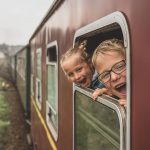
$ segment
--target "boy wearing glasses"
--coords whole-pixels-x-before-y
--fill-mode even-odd
[[[96,89],[93,94],[93,99],[96,99],[100,94],[111,92],[112,96],[118,98],[121,105],[126,106],[126,56],[125,49],[123,45],[123,42],[117,39],[110,39],[112,40],[107,40],[102,42],[96,49],[94,52],[92,59],[92,62],[95,68],[99,75],[98,78],[98,80],[104,84],[106,88],[107,89]]]

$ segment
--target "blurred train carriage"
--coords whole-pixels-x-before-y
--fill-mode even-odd
[[[29,119],[30,117],[30,67],[30,50],[29,45],[27,45],[22,48],[23,49],[18,50],[14,53],[12,55],[10,58],[11,68],[11,74],[12,80],[15,84],[17,89],[22,102],[22,103],[26,118]]]
[[[150,145],[149,138],[149,125],[150,127],[149,114],[149,84],[150,70],[146,67],[150,63],[148,46],[150,37],[150,21],[148,20],[150,1],[137,1],[133,0],[129,1],[109,0],[110,1],[94,0],[95,1],[87,0],[55,0],[53,4],[44,18],[29,40],[31,58],[31,105],[31,130],[32,138],[35,150],[108,150],[134,150],[149,149]],[[116,100],[105,95],[101,96],[94,102],[91,97],[92,89],[83,89],[75,85],[70,84],[67,80],[59,64],[60,57],[66,50],[85,39],[87,40],[87,52],[91,55],[99,43],[109,38],[117,38],[123,40],[126,51],[127,73],[127,110],[120,106]],[[22,80],[21,71],[17,79],[19,88],[22,93]],[[18,57],[22,57],[21,52]],[[27,73],[30,70],[26,69]],[[23,64],[23,62],[17,66]]]

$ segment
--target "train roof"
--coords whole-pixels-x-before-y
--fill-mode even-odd
[[[43,25],[44,23],[45,25],[45,23],[50,17],[54,12],[60,4],[61,3],[65,0],[54,0],[49,9],[48,10],[48,11],[44,17],[43,18],[41,22],[35,30],[32,35],[30,39],[29,40],[30,42],[31,40],[40,29]]]

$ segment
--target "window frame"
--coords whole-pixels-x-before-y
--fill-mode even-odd
[[[55,66],[56,72],[55,72],[57,77],[56,78],[56,94],[55,92],[56,98],[55,104],[56,106],[56,111],[51,105],[48,101],[47,97],[46,100],[46,121],[49,128],[56,142],[58,139],[58,130],[59,132],[58,125],[59,120],[58,117],[58,101],[59,103],[58,99],[59,101],[58,96],[58,46],[57,41],[54,41],[52,42],[47,45],[46,52],[47,52],[46,59],[46,71],[48,74],[47,66],[50,65]],[[50,62],[48,58],[48,49],[53,48],[51,47],[55,47],[56,49],[56,62]],[[58,129],[55,129],[55,128],[53,124],[54,124],[53,122],[49,120],[49,118],[48,114],[49,108],[52,110],[55,115],[57,115],[57,124],[56,128]],[[47,77],[47,73],[46,76],[46,78],[48,81]],[[49,93],[45,94],[48,95],[48,94]]]
[[[42,50],[43,49],[39,48],[37,49],[36,50],[36,77],[35,81],[36,83],[36,101],[37,105],[40,110],[42,109]],[[37,58],[37,54],[40,54],[41,64],[41,69],[40,67],[41,71],[40,74],[41,74],[40,78],[41,76],[41,79],[39,79],[37,69],[37,63],[38,59]],[[40,98],[38,98],[38,94],[40,94]],[[40,87],[38,87],[38,82],[40,85]]]
[[[73,45],[75,45],[76,40],[81,37],[89,33],[95,32],[97,30],[102,30],[102,28],[106,27],[114,23],[116,23],[120,26],[123,36],[124,45],[126,50],[126,56],[127,64],[126,62],[127,70],[127,86],[128,84],[127,91],[127,101],[126,118],[127,118],[126,127],[125,135],[122,135],[126,137],[125,143],[125,147],[129,150],[130,150],[130,143],[131,137],[130,133],[131,127],[130,129],[131,124],[130,120],[131,116],[130,114],[131,110],[130,111],[131,105],[131,82],[130,73],[131,75],[130,66],[130,38],[129,31],[126,19],[123,13],[118,11],[116,11],[93,22],[79,29],[75,32],[74,38]],[[76,87],[74,84],[74,88]],[[73,112],[74,114],[74,109]]]
[[[120,150],[126,150],[126,144],[125,146],[126,140],[126,138],[123,133],[126,131],[126,111],[124,107],[120,106],[118,102],[117,103],[116,99],[113,98],[103,94],[102,96],[98,97],[96,101],[114,110],[118,116],[120,125]],[[85,89],[77,86],[75,84],[74,87],[74,95],[76,91],[77,91],[91,98],[92,98],[92,96],[93,90],[89,89]],[[75,94],[74,96],[74,102],[75,100]],[[74,108],[75,110],[75,106],[74,104]],[[73,116],[74,118],[76,117],[74,116]],[[73,135],[75,135],[74,133]]]

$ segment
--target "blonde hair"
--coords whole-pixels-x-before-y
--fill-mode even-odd
[[[108,54],[106,53],[111,51],[113,52],[117,52],[123,55],[124,56],[126,55],[125,50],[123,43],[124,42],[118,39],[108,39],[110,40],[106,40],[101,43],[100,44],[95,50],[92,57],[92,62],[95,67],[95,65],[97,57],[100,53],[103,54]]]
[[[86,62],[87,64],[89,62],[90,58],[86,51],[86,49],[87,41],[85,40],[83,41],[79,44],[79,46],[76,44],[74,48],[70,48],[67,52],[66,50],[66,53],[61,56],[60,62],[61,68],[63,63],[63,62],[69,58],[70,57],[76,54],[80,54],[79,55],[82,61]]]

